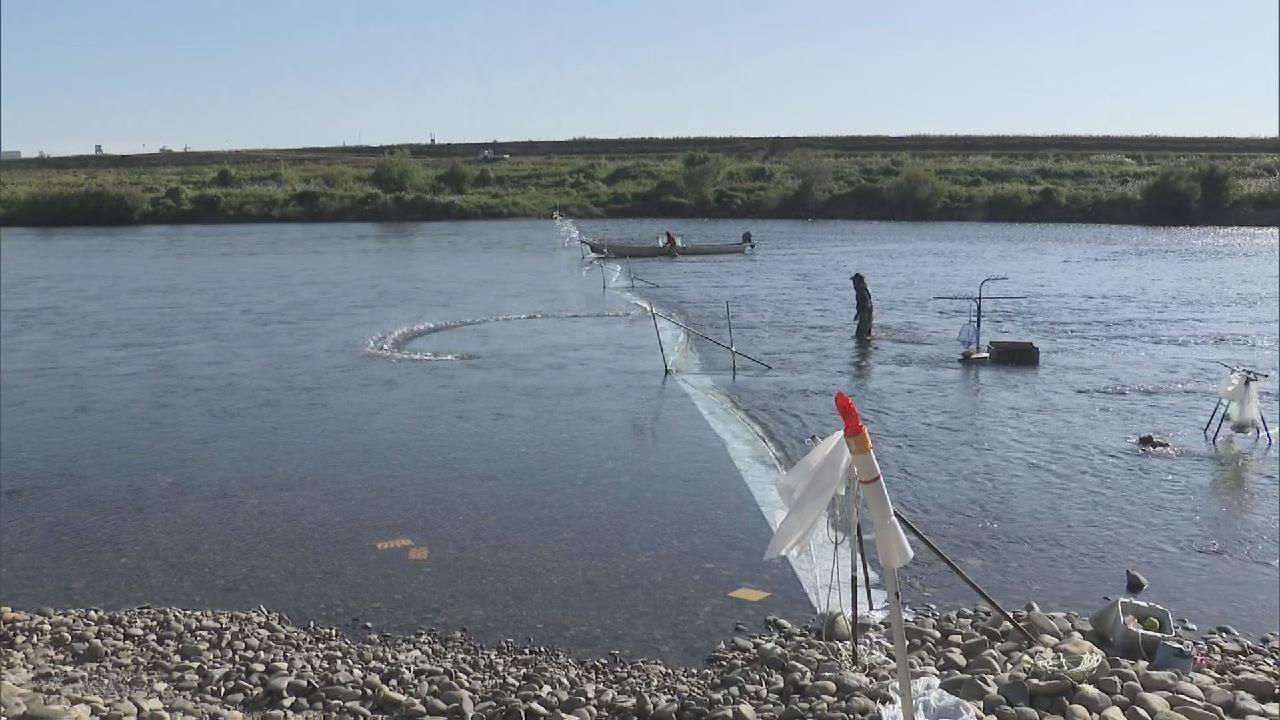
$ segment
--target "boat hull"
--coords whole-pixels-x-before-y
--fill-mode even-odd
[[[754,247],[754,243],[747,244],[739,243],[678,246],[674,247],[663,245],[644,245],[616,244],[594,240],[582,240],[594,253],[615,258],[641,258],[735,254],[743,254]]]

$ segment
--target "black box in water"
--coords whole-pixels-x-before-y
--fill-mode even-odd
[[[1027,366],[1039,365],[1040,350],[1032,343],[1020,341],[993,341],[988,343],[989,362],[996,364]]]

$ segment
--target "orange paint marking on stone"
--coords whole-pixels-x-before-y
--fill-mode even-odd
[[[411,547],[408,551],[408,559],[415,561],[426,560],[428,557],[428,552],[426,548],[422,547]]]
[[[404,547],[410,547],[414,545],[414,543],[411,539],[401,537],[377,542],[375,545],[378,550],[394,549]]]

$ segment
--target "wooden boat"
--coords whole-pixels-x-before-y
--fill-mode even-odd
[[[747,234],[742,242],[714,244],[686,245],[679,241],[674,245],[663,242],[664,238],[660,236],[657,243],[650,245],[643,245],[620,243],[613,243],[607,240],[581,240],[583,244],[590,248],[593,253],[616,258],[639,258],[739,254],[744,254],[756,246]]]

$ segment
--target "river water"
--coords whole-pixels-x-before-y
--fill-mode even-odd
[[[726,241],[749,229],[762,244],[754,256],[636,261],[632,270],[662,287],[641,289],[583,264],[547,221],[422,224],[267,225],[3,231],[0,251],[0,597],[5,603],[116,606],[147,602],[234,608],[263,602],[302,618],[395,630],[467,626],[487,638],[530,636],[590,653],[616,649],[692,662],[739,620],[809,611],[816,564],[759,561],[777,511],[761,488],[805,451],[804,438],[837,429],[830,396],[844,388],[864,410],[895,503],[999,599],[1089,611],[1123,591],[1125,567],[1147,575],[1150,598],[1201,624],[1228,622],[1255,633],[1275,628],[1280,610],[1278,455],[1253,438],[1224,432],[1216,448],[1201,435],[1225,361],[1276,374],[1280,312],[1275,229],[1161,229],[1103,226],[704,221],[677,226],[688,241]],[[987,292],[1028,297],[984,304],[984,339],[1034,340],[1043,354],[1039,368],[968,367],[955,363],[968,303],[930,297],[974,291],[983,276],[1009,274]],[[718,337],[725,337],[724,303],[731,303],[735,342],[775,368],[731,370],[727,353],[696,338],[665,381],[650,319],[634,301],[649,301]],[[919,545],[904,591],[909,602],[966,603],[976,599]],[[876,301],[876,337],[868,347],[853,343],[851,272],[864,272]],[[593,221],[583,230],[617,239],[651,238],[663,227],[656,221]],[[1133,444],[1144,432],[1168,437],[1175,450],[1148,453]],[[756,606],[724,596],[741,585],[773,593]],[[1277,415],[1274,378],[1262,392],[1269,423]]]

